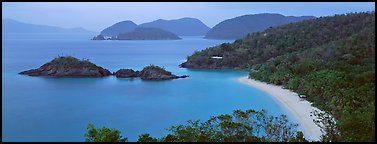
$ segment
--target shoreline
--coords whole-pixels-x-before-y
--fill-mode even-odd
[[[316,110],[321,111],[317,108],[312,106],[310,102],[306,100],[301,100],[298,96],[298,94],[294,92],[287,89],[284,89],[280,86],[269,84],[259,81],[253,79],[249,79],[247,76],[237,78],[237,81],[241,83],[249,86],[263,91],[273,98],[278,104],[288,112],[293,115],[296,120],[300,123],[298,128],[303,128],[304,137],[309,140],[313,141],[314,140],[319,140],[322,133],[317,125],[313,122],[314,116],[310,116],[312,111]]]

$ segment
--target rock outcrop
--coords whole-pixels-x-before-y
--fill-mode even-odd
[[[140,73],[139,71],[135,71],[131,69],[121,69],[112,74],[119,78],[128,78],[139,77],[139,73]]]
[[[90,40],[107,40],[103,37],[105,36],[99,35],[94,37]]]
[[[167,80],[180,78],[184,78],[189,77],[185,75],[183,76],[177,76],[169,72],[164,69],[157,66],[151,65],[150,66],[144,67],[142,71],[140,73],[140,78],[144,80]]]
[[[31,76],[38,76],[61,77],[103,77],[107,76],[114,75],[118,78],[132,78],[139,77],[144,80],[166,80],[189,77],[185,75],[183,76],[177,76],[169,72],[164,69],[157,66],[152,65],[144,67],[142,71],[135,71],[131,69],[121,69],[113,73],[108,70],[98,66],[92,63],[87,60],[80,60],[76,58],[69,56],[66,57],[61,56],[43,65],[37,69],[33,69],[21,72],[18,74],[23,74]]]

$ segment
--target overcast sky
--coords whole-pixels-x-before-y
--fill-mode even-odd
[[[289,16],[302,16],[306,15],[319,16],[326,16],[351,12],[374,11],[375,3],[371,2],[310,2],[258,2],[234,2],[236,3],[225,2],[150,2],[143,3],[137,2],[110,2],[108,3],[102,2],[34,2],[30,3],[26,2],[2,2],[2,18],[9,18],[23,22],[55,26],[66,28],[81,27],[90,30],[98,32],[107,27],[117,22],[125,20],[130,20],[138,24],[159,19],[176,19],[186,17],[198,18],[208,26],[212,27],[222,21],[228,19],[247,14],[268,13],[277,13]]]

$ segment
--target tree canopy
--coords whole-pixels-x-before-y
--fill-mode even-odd
[[[290,123],[285,115],[275,116],[268,115],[266,110],[257,111],[250,109],[245,111],[237,110],[233,111],[233,115],[225,114],[212,117],[208,120],[202,122],[199,120],[194,121],[190,120],[184,125],[177,125],[169,128],[169,134],[160,138],[154,138],[147,134],[143,134],[139,136],[138,142],[304,142],[308,141],[304,137],[302,132],[296,129],[299,124]],[[110,129],[104,127],[96,130],[92,124],[88,124],[88,133],[84,135],[87,136],[87,141],[113,142],[116,141],[120,142],[128,140],[126,139],[128,138],[122,139],[118,130]]]
[[[188,61],[180,65],[183,67],[192,68],[227,68],[244,69],[250,71],[249,77],[258,80],[282,86],[298,93],[306,95],[308,100],[315,106],[327,112],[336,119],[336,129],[340,134],[331,141],[375,141],[375,45],[375,12],[363,12],[361,13],[352,13],[318,18],[301,22],[293,23],[273,28],[268,29],[262,32],[251,33],[245,38],[236,40],[234,43],[226,43],[197,52],[188,57]],[[214,55],[222,56],[222,59],[210,59]]]

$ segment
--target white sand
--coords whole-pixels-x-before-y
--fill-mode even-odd
[[[314,116],[310,116],[312,111],[316,110],[320,111],[320,110],[312,106],[311,107],[311,103],[305,100],[301,100],[298,96],[298,94],[286,89],[284,89],[280,86],[269,84],[251,79],[249,79],[246,77],[240,77],[242,78],[238,78],[238,81],[242,83],[261,90],[265,92],[271,96],[289,112],[294,116],[299,123],[299,130],[302,130],[306,139],[313,140],[319,140],[322,133],[321,132],[319,127],[313,122]]]

